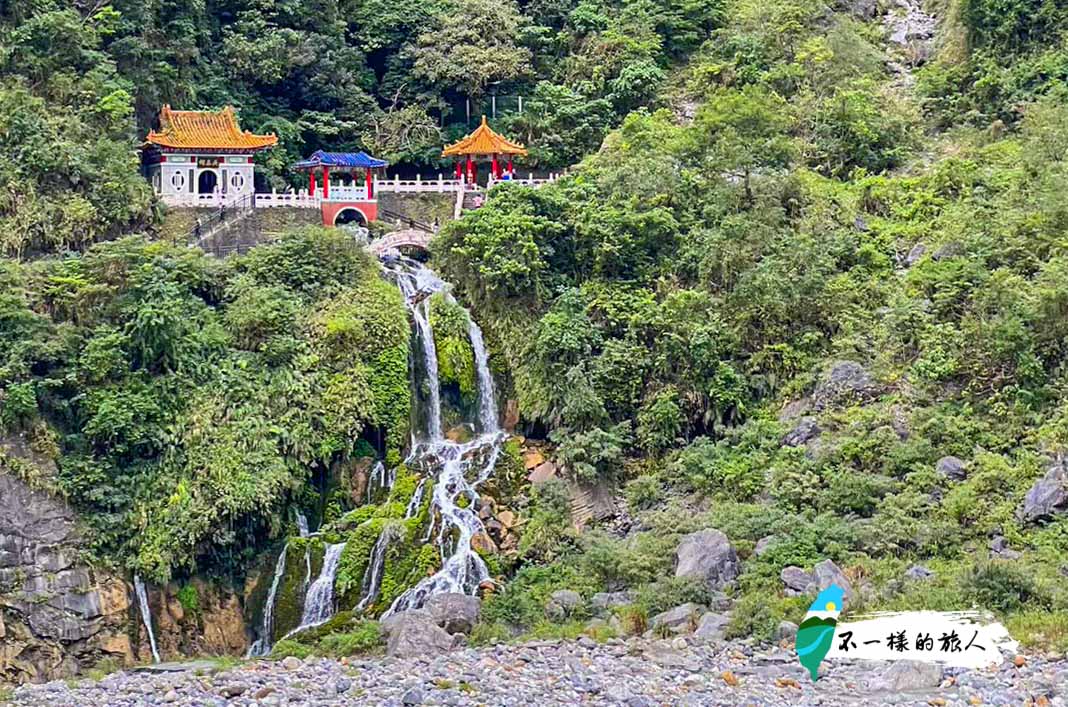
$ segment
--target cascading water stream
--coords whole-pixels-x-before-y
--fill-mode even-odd
[[[144,625],[146,629],[154,662],[158,664],[161,660],[157,648],[145,586],[139,575],[134,575],[134,580],[135,592],[138,600],[140,611]]]
[[[327,545],[321,572],[317,578],[310,586],[306,594],[301,624],[296,628],[288,633],[287,637],[304,630],[321,624],[330,619],[334,613],[334,583],[341,556],[345,543]]]
[[[386,553],[390,544],[397,536],[392,526],[386,526],[379,535],[372,549],[367,568],[365,569],[361,589],[361,599],[355,609],[362,612],[378,598],[381,587]]]
[[[267,656],[272,648],[272,636],[274,629],[274,612],[278,591],[285,572],[286,562],[289,546],[288,542],[283,546],[276,563],[272,581],[264,607],[259,638],[249,647],[246,658]],[[300,537],[304,538],[309,537],[310,533],[307,518],[297,510],[296,515],[296,521]],[[310,582],[311,567],[310,546],[305,553],[305,559],[307,570],[305,586]]]
[[[449,592],[473,594],[489,576],[485,562],[471,547],[472,538],[486,531],[472,505],[480,497],[475,487],[488,478],[496,463],[504,437],[499,430],[493,383],[482,333],[472,319],[468,331],[474,355],[479,389],[478,436],[467,442],[455,442],[444,438],[441,425],[442,415],[436,351],[429,316],[429,296],[439,291],[451,300],[442,281],[430,270],[411,260],[399,258],[392,260],[385,266],[401,290],[413,319],[418,348],[423,356],[422,372],[427,391],[426,429],[422,436],[413,432],[413,447],[407,463],[424,467],[428,476],[434,476],[431,509],[439,518],[436,542],[442,558],[442,568],[397,597],[383,616],[421,607],[431,595]],[[419,505],[414,498],[406,515],[412,515]],[[461,506],[460,499],[464,497],[469,501]]]

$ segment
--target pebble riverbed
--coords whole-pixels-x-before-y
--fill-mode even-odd
[[[139,705],[211,706],[458,705],[624,705],[631,707],[718,705],[1006,705],[1068,705],[1068,660],[1047,656],[1007,657],[1002,664],[976,671],[917,664],[824,662],[819,682],[813,684],[790,650],[782,647],[759,649],[740,643],[697,645],[682,637],[670,641],[613,639],[602,645],[584,637],[576,641],[543,641],[456,650],[437,656],[402,660],[380,657],[335,660],[319,658],[251,661],[223,668],[204,660],[114,673],[98,681],[78,680],[21,686],[4,705],[43,707],[115,707]]]

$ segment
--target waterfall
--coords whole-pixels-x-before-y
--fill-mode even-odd
[[[249,648],[246,658],[267,656],[272,648],[272,636],[274,629],[274,611],[276,604],[277,595],[285,569],[289,545],[288,541],[283,547],[276,563],[272,581],[264,607],[259,637]],[[306,538],[310,536],[309,526],[306,516],[299,511],[295,511],[295,517],[300,538]],[[304,587],[310,583],[311,568],[310,545],[305,550],[306,575]]]
[[[361,599],[356,608],[357,612],[365,609],[377,599],[380,592],[386,552],[396,533],[393,526],[385,526],[379,536],[372,549],[367,567],[364,572],[361,589]]]
[[[158,651],[151,620],[151,615],[145,586],[139,575],[134,574],[134,581],[135,590],[139,605],[141,616],[148,635],[152,655],[155,663],[160,663],[161,661]]]
[[[492,375],[489,369],[488,357],[481,330],[473,318],[469,316],[469,336],[474,354],[478,377],[479,395],[479,419],[483,433],[493,433],[498,431],[498,423],[497,412]]]
[[[391,272],[395,274],[395,281],[405,297],[405,301],[415,324],[416,335],[423,355],[423,361],[429,398],[429,404],[427,410],[427,438],[433,441],[442,439],[441,406],[436,348],[429,319],[429,298],[431,294],[443,290],[445,284],[431,271],[409,260],[400,260]]]
[[[247,657],[261,657],[266,655],[270,652],[272,645],[271,639],[274,628],[274,611],[278,589],[285,571],[286,558],[289,545],[287,543],[282,549],[276,562],[274,575],[264,607],[260,633],[260,637],[250,646]]]
[[[331,618],[334,613],[334,583],[341,555],[346,543],[339,543],[327,546],[321,571],[317,578],[310,586],[306,594],[301,624],[296,628],[288,633],[287,637],[306,629],[322,624]]]
[[[414,517],[422,503],[423,496],[425,491],[426,479],[424,476],[419,482],[407,506],[404,518],[407,519]]]
[[[504,437],[499,428],[492,376],[481,331],[472,319],[468,331],[474,355],[479,389],[478,436],[465,444],[443,439],[441,427],[442,416],[436,353],[429,318],[429,294],[444,292],[445,285],[432,271],[411,260],[396,257],[384,266],[402,291],[414,324],[414,330],[424,361],[422,372],[428,389],[425,438],[413,434],[413,446],[408,463],[421,463],[427,470],[427,479],[433,478],[432,508],[440,518],[435,541],[442,558],[442,568],[397,597],[383,616],[421,607],[430,596],[447,592],[474,594],[489,574],[484,561],[471,547],[472,538],[486,530],[471,504],[480,497],[476,488],[490,476],[498,458]],[[409,503],[409,517],[419,505]],[[470,502],[461,507],[460,499],[465,497]],[[414,404],[422,402],[417,394]],[[429,527],[426,540],[432,536]]]

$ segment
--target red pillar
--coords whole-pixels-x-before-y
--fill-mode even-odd
[[[372,200],[374,198],[373,189],[372,170],[369,168],[365,170],[365,180],[367,196],[368,200]]]
[[[466,167],[467,181],[470,183],[475,183],[476,178],[473,160],[469,154],[466,159]]]
[[[329,168],[324,166],[323,169],[323,199],[329,199]]]
[[[498,157],[495,152],[492,156],[492,161],[491,166],[492,174],[494,178],[500,178],[501,174],[500,174]]]
[[[462,165],[460,160],[456,160],[455,167],[456,180],[462,180],[463,176]]]
[[[314,196],[316,192],[316,175],[314,170],[309,170],[309,195]]]
[[[513,160],[511,156],[510,157],[509,155],[507,168],[509,173],[510,173],[514,176]]]

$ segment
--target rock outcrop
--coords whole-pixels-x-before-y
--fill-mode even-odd
[[[133,589],[124,578],[90,565],[83,557],[84,534],[74,512],[65,501],[9,472],[15,463],[32,471],[31,478],[51,479],[55,470],[51,462],[32,451],[20,435],[0,437],[0,683],[44,682],[80,675],[103,662],[125,666],[152,660],[147,635],[135,602]],[[248,645],[240,595],[194,580],[184,592],[187,601],[196,596],[196,607],[188,611],[178,598],[179,586],[173,585],[147,592],[160,651],[166,658],[200,655],[240,655]]]
[[[740,564],[736,553],[726,535],[715,529],[706,529],[685,535],[676,551],[676,567],[675,576],[703,580],[712,591],[720,590],[733,583],[740,573]]]
[[[1068,458],[1058,457],[1051,461],[1044,476],[1035,483],[1026,495],[1019,511],[1020,518],[1025,522],[1030,523],[1047,520],[1057,515],[1068,513]]]
[[[0,470],[0,643],[0,682],[42,682],[77,674],[109,657],[125,665],[136,659],[127,630],[131,593],[123,580],[95,570],[82,560],[79,549],[82,540],[74,515],[67,504],[44,491],[31,489],[25,482]],[[14,445],[7,444],[4,450],[10,455]],[[29,464],[29,457],[18,455]]]

